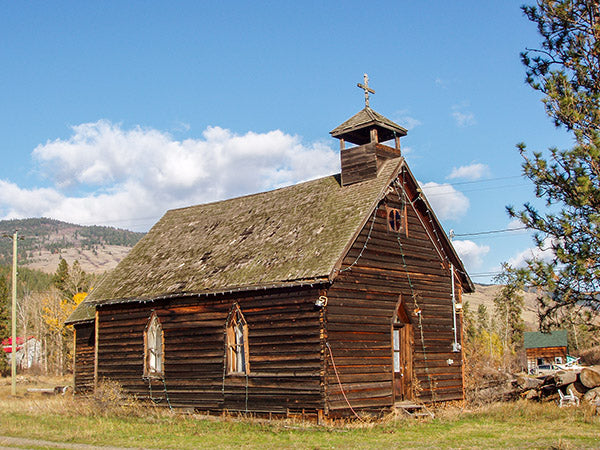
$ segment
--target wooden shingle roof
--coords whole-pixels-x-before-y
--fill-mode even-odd
[[[524,349],[535,348],[558,347],[567,347],[568,339],[566,330],[557,330],[549,332],[524,332]]]
[[[396,136],[407,136],[407,130],[367,106],[363,109],[330,132],[333,137],[342,138],[357,145],[362,145],[370,142],[369,128],[375,128],[378,130],[379,142],[383,142],[392,139]]]
[[[217,202],[168,211],[117,266],[100,281],[98,285],[66,322],[71,323],[92,319],[95,305],[106,303],[148,300],[174,295],[197,294],[275,286],[327,282],[331,277],[347,246],[360,230],[403,164],[403,158],[395,158],[384,163],[377,178],[341,188],[339,174],[272,191]]]

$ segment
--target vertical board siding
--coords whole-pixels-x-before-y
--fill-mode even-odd
[[[157,302],[103,306],[99,308],[99,320],[98,377],[119,381],[126,391],[142,399],[151,399],[159,404],[209,411],[240,411],[285,413],[289,411],[316,410],[323,409],[321,390],[321,351],[319,311],[313,306],[318,294],[317,289],[304,289],[271,291],[262,295],[257,293],[203,297],[195,299],[174,299]],[[249,363],[251,371],[247,376],[237,374],[225,375],[225,324],[234,302],[238,303],[248,325]],[[143,380],[144,343],[143,332],[152,311],[158,315],[164,334],[164,379]]]
[[[370,239],[367,243],[372,217],[367,221],[356,241],[343,260],[341,271],[328,292],[329,299],[326,316],[326,330],[345,395],[354,409],[376,409],[394,404],[391,329],[392,320],[400,293],[413,326],[414,336],[413,367],[415,394],[423,402],[463,399],[462,366],[462,353],[452,352],[453,334],[450,264],[443,263],[421,221],[414,210],[408,205],[407,212],[408,234],[388,231],[385,207],[382,203],[378,208]],[[328,354],[326,374],[328,410],[347,414],[350,408],[343,396]],[[395,192],[386,197],[388,207],[403,208]],[[415,311],[417,304],[421,311],[422,329]],[[462,333],[457,318],[458,336]],[[457,298],[461,287],[456,283]],[[450,358],[454,361],[452,365],[447,364]]]
[[[95,336],[94,323],[87,323],[75,324],[75,349],[74,372],[74,391],[81,394],[91,392],[94,387],[94,350],[95,346],[94,342]]]

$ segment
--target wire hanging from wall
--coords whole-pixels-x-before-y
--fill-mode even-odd
[[[149,394],[149,398],[154,404],[158,404],[162,402],[163,398],[157,399],[153,397],[152,384],[152,380],[149,376],[148,378]],[[162,381],[166,401],[168,406],[171,411],[173,411],[173,408],[171,404],[166,384],[165,378],[161,376],[160,380]]]
[[[413,300],[415,314],[418,318],[418,325],[420,334],[425,370],[429,382],[432,399],[435,402],[433,381],[429,369],[426,348],[424,340],[424,336],[422,320],[422,311],[417,300],[417,294],[412,283],[412,282],[406,261],[401,240],[399,234],[397,234],[396,239],[398,243],[401,255],[402,264],[405,271]],[[400,184],[403,193],[401,196],[396,188],[397,178],[394,182],[394,189],[401,202],[407,201],[413,206],[405,192],[402,184]]]
[[[223,370],[222,381],[222,385],[223,407],[225,406],[225,384],[227,372],[227,325],[230,321],[231,317],[236,311],[237,302],[234,302],[232,307],[229,312],[226,318],[224,332],[223,330],[224,347]],[[247,371],[245,374],[245,412],[248,413],[249,389],[249,377]]]
[[[360,420],[364,422],[364,419],[357,414],[350,403],[346,395],[338,373],[331,348],[328,342],[326,342],[326,345],[329,351],[329,353],[332,364],[340,390],[349,408],[354,415],[356,417]]]
[[[350,270],[353,266],[357,264],[366,249],[372,234],[373,229],[378,210],[379,210],[379,203],[375,208],[373,214],[370,227],[368,232],[367,237],[359,254],[353,262],[348,266],[343,269],[337,269],[338,273],[341,273]]]
[[[436,251],[441,260],[444,261],[448,259],[433,242],[433,238],[430,233],[428,229],[418,213],[414,205],[415,205],[416,201],[421,197],[419,196],[412,201],[409,200],[403,185],[396,179],[393,184],[395,190],[397,195],[401,197],[397,189],[399,185],[403,193],[407,200],[407,204],[409,204],[415,213],[416,217],[417,217],[426,233],[431,240]]]

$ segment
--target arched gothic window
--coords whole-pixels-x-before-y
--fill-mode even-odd
[[[144,377],[157,378],[162,377],[163,373],[163,361],[164,357],[163,348],[163,330],[157,315],[153,312],[149,320],[144,333],[144,343],[145,347],[144,360]]]
[[[249,374],[248,326],[238,305],[235,304],[230,313],[226,326],[226,365],[228,374]]]

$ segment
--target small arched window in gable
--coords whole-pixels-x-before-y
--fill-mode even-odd
[[[230,313],[226,326],[226,365],[228,374],[249,374],[248,328],[247,323],[238,305],[235,304]]]
[[[164,355],[163,348],[163,331],[158,316],[153,312],[149,320],[144,333],[144,344],[145,348],[144,359],[144,376],[151,378],[159,378],[163,376]]]

